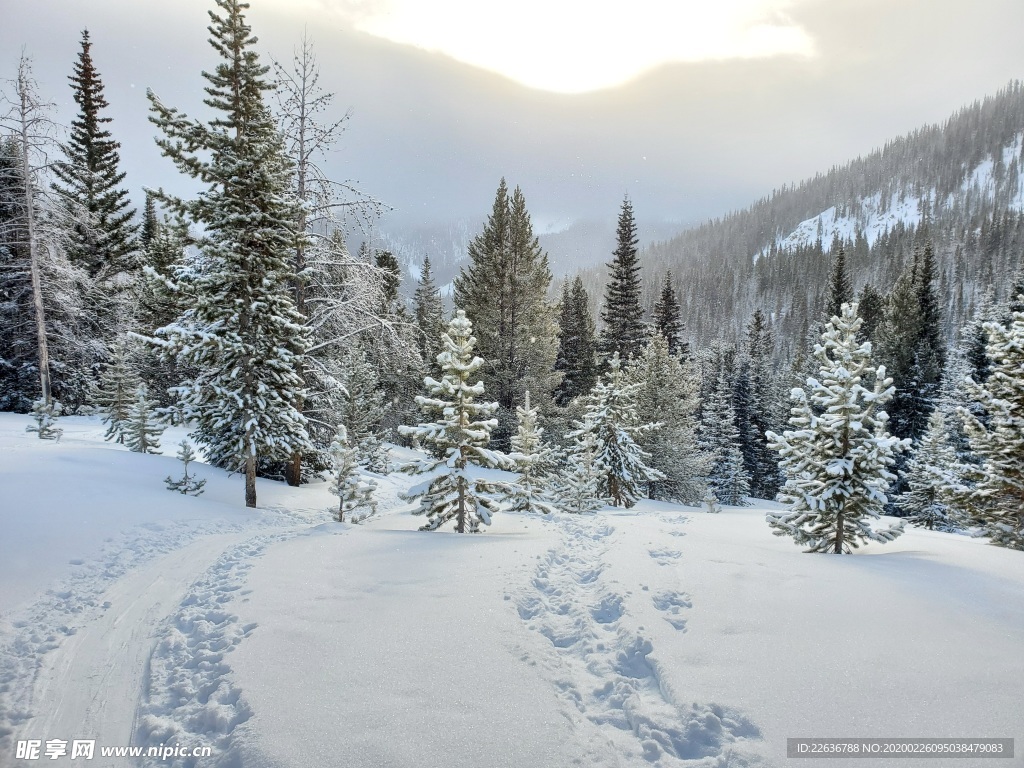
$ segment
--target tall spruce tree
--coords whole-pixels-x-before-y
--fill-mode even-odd
[[[220,13],[211,11],[210,43],[222,58],[213,71],[202,73],[208,82],[204,103],[218,114],[209,124],[188,118],[149,93],[155,123],[165,135],[157,144],[182,172],[207,185],[203,193],[192,201],[161,195],[174,209],[204,231],[199,255],[190,268],[177,270],[173,286],[188,298],[188,306],[176,322],[157,331],[164,355],[194,368],[196,374],[176,388],[185,416],[195,421],[195,438],[207,446],[207,457],[219,466],[245,472],[245,505],[255,507],[257,460],[286,461],[293,453],[311,448],[304,418],[297,406],[304,385],[295,368],[308,346],[308,333],[294,307],[291,291],[294,275],[290,258],[297,237],[298,203],[291,193],[291,169],[262,94],[272,87],[254,49],[256,42],[242,12],[249,6],[237,0],[216,0]]]
[[[436,356],[441,351],[440,338],[444,330],[444,314],[443,303],[435,283],[429,256],[425,256],[413,299],[414,313],[418,333],[417,338],[419,350],[425,365],[431,370],[436,366]]]
[[[103,114],[109,105],[105,98],[102,82],[92,60],[88,30],[82,32],[81,49],[70,80],[79,113],[72,123],[69,142],[61,147],[66,159],[54,164],[54,173],[58,180],[55,188],[67,208],[74,223],[66,246],[70,260],[85,269],[90,277],[108,280],[136,269],[136,226],[132,222],[136,211],[130,207],[127,190],[121,186],[126,174],[119,170],[119,143],[112,139],[110,131],[105,127],[112,119]]]
[[[571,283],[564,283],[560,306],[559,345],[555,368],[564,375],[555,392],[555,403],[564,407],[575,398],[589,393],[598,380],[594,321],[590,311],[589,297],[581,279],[578,275]]]
[[[750,476],[744,463],[742,435],[737,425],[734,404],[734,388],[726,366],[720,363],[714,374],[711,387],[702,399],[701,408],[700,447],[709,460],[708,486],[718,501],[733,506],[744,506],[750,491]]]
[[[828,324],[814,353],[819,365],[818,376],[808,378],[805,389],[796,387],[792,392],[791,429],[780,434],[769,433],[770,444],[780,455],[780,465],[787,478],[779,499],[791,506],[789,511],[767,513],[767,519],[775,534],[792,536],[797,544],[806,544],[809,552],[849,553],[866,541],[888,542],[902,533],[902,525],[874,530],[868,522],[879,517],[887,501],[885,490],[896,477],[889,469],[895,462],[895,452],[905,450],[909,442],[891,436],[886,429],[887,416],[881,409],[892,396],[893,389],[883,366],[872,365],[870,344],[857,341],[861,322],[856,313],[856,306],[847,304]],[[870,392],[862,384],[866,376],[874,381]]]
[[[748,364],[749,392],[748,419],[749,429],[749,445],[745,454],[746,465],[750,476],[750,492],[753,497],[764,499],[774,499],[778,492],[781,481],[776,455],[769,447],[766,432],[777,429],[779,421],[777,411],[779,396],[779,389],[772,363],[775,345],[773,332],[763,312],[758,308],[747,326],[746,353]]]
[[[454,281],[454,300],[472,321],[479,341],[477,351],[484,361],[481,376],[485,386],[498,403],[498,425],[492,438],[498,450],[508,450],[516,428],[515,408],[527,390],[533,392],[535,404],[543,414],[548,408],[559,378],[554,369],[557,352],[555,309],[546,301],[551,279],[547,256],[535,235],[522,191],[517,187],[510,197],[503,178],[497,190],[493,207],[483,231],[469,245],[469,265],[463,268]]]
[[[601,353],[608,358],[617,353],[622,361],[627,361],[638,355],[647,339],[647,335],[643,320],[644,314],[641,301],[640,265],[638,255],[639,240],[631,202],[627,196],[623,202],[617,225],[617,242],[612,261],[608,266],[610,273],[604,296],[604,304],[601,314],[602,326],[599,347]]]
[[[658,332],[666,341],[668,345],[669,354],[675,357],[687,357],[689,353],[689,343],[684,340],[685,327],[682,320],[681,310],[674,286],[671,271],[668,271],[665,277],[659,298],[654,307],[653,314],[655,327]]]
[[[906,489],[898,500],[899,507],[906,515],[908,523],[932,530],[951,531],[959,529],[954,511],[943,492],[954,480],[952,473],[957,462],[955,454],[950,444],[950,433],[943,410],[935,409],[929,418],[928,429],[917,443],[904,472]]]
[[[846,256],[842,245],[837,245],[834,249],[834,255],[829,278],[828,294],[825,309],[825,321],[829,320],[835,316],[840,316],[842,309],[842,305],[853,301],[853,291],[846,265]]]

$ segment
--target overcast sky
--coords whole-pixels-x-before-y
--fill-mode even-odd
[[[693,222],[747,205],[777,187],[845,162],[925,123],[943,120],[957,108],[1024,76],[1024,2],[1017,0],[639,0],[616,4],[590,0],[254,0],[248,17],[264,53],[286,60],[307,28],[339,115],[351,107],[349,128],[326,163],[334,177],[348,179],[395,207],[383,226],[484,218],[501,175],[521,187],[541,229],[578,218],[614,218],[624,194],[629,194],[640,217]],[[201,70],[217,63],[207,40],[206,0],[11,0],[0,29],[0,76],[12,77],[22,46],[34,58],[36,77],[66,123],[75,114],[67,80],[78,52],[81,28],[88,26],[132,192],[137,197],[142,185],[183,189],[170,162],[160,157],[147,116],[146,87],[190,115],[203,115]]]

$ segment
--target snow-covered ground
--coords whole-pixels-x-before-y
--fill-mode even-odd
[[[200,464],[208,491],[197,499],[167,492],[161,480],[181,467],[171,456],[141,456],[103,442],[98,419],[62,419],[65,436],[57,445],[23,432],[27,417],[0,413],[0,766],[35,765],[14,758],[18,739],[96,739],[98,745],[209,745],[214,756],[200,760],[93,758],[92,765],[437,767],[536,766],[783,766],[787,737],[1015,737],[1016,759],[941,761],[940,765],[1024,765],[1024,556],[960,536],[913,529],[893,544],[868,546],[852,556],[810,555],[769,533],[762,508],[726,508],[719,516],[672,504],[642,502],[635,509],[541,518],[501,514],[483,535],[423,533],[396,493],[412,481],[397,473],[381,479],[382,513],[361,527],[330,522],[325,483],[296,489],[260,481],[260,511],[242,507],[242,480]],[[846,765],[848,760],[806,760],[799,766]],[[168,455],[181,434],[163,439]]]

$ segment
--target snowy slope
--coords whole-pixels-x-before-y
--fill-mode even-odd
[[[976,205],[980,200],[992,201],[998,194],[1007,201],[1007,209],[1019,212],[1024,210],[1024,164],[1015,161],[1021,154],[1024,134],[1019,134],[1011,144],[1003,148],[1001,162],[998,167],[992,158],[987,158],[965,173],[959,194],[950,194],[941,199],[935,188],[916,194],[910,190],[900,190],[884,198],[881,192],[858,198],[840,215],[835,205],[797,225],[791,232],[776,237],[775,245],[780,251],[813,245],[820,237],[823,248],[828,252],[836,235],[844,242],[861,234],[870,246],[880,237],[900,224],[911,226],[920,224],[922,217],[922,201],[934,211],[937,207],[954,205],[962,194],[972,195]],[[767,246],[753,256],[755,261],[770,250]]]
[[[0,498],[5,554],[21,551],[32,567],[0,559],[0,579],[33,596],[5,609],[0,627],[0,766],[37,764],[13,759],[12,742],[27,738],[97,738],[100,744],[178,744],[213,748],[208,759],[141,759],[141,766],[511,766],[784,766],[787,736],[1001,736],[1024,741],[1019,695],[1024,684],[1024,563],[1021,555],[961,536],[914,530],[890,545],[871,545],[852,556],[808,555],[768,531],[763,508],[727,508],[720,516],[646,500],[633,509],[539,519],[503,514],[480,536],[422,532],[396,493],[411,482],[397,473],[382,479],[382,515],[359,527],[328,522],[329,497],[323,484],[296,489],[261,481],[258,513],[241,508],[242,480],[200,465],[210,491],[198,500],[168,493],[159,480],[178,469],[171,458],[133,455],[101,442],[96,421],[65,420],[66,438],[57,446],[23,434],[26,417],[0,416]],[[848,761],[804,760],[800,766],[844,766]],[[1022,758],[982,762],[982,766],[1022,765]]]

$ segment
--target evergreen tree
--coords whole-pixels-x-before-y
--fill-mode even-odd
[[[123,443],[131,409],[136,399],[136,394],[140,381],[128,353],[125,343],[121,341],[112,347],[110,361],[101,375],[99,384],[93,396],[93,401],[103,412],[103,423],[108,425],[105,435],[105,440],[113,440],[117,443]]]
[[[589,305],[589,297],[581,279],[578,275],[571,283],[564,283],[560,307],[560,318],[558,335],[559,345],[555,368],[562,373],[563,377],[555,392],[555,402],[563,407],[575,398],[589,393],[597,381],[595,328]]]
[[[655,327],[657,331],[667,342],[670,356],[686,358],[689,353],[689,343],[684,340],[685,327],[682,321],[681,309],[674,289],[671,270],[665,277],[660,295],[653,312]]]
[[[858,314],[862,321],[859,341],[874,341],[877,328],[884,318],[885,310],[885,297],[870,284],[864,284],[857,298]]]
[[[157,217],[156,204],[154,197],[151,191],[147,190],[145,193],[145,202],[142,225],[139,234],[139,244],[143,250],[148,249],[151,245],[157,234],[160,228],[160,223]]]
[[[733,399],[733,388],[723,365],[717,371],[713,387],[702,400],[701,413],[700,447],[710,463],[707,485],[719,502],[732,506],[744,506],[750,491],[750,478],[744,463],[740,431],[737,427]]]
[[[906,515],[907,522],[930,530],[953,531],[960,528],[942,490],[951,485],[951,471],[957,462],[949,442],[949,434],[944,413],[936,408],[929,418],[928,429],[917,445],[904,473],[907,489],[898,500],[899,505]]]
[[[149,398],[147,389],[144,385],[140,385],[136,388],[134,400],[128,413],[127,421],[123,427],[124,444],[133,452],[156,454],[160,452],[159,439],[165,429],[158,421],[155,413],[156,403]]]
[[[538,411],[530,405],[530,394],[527,390],[523,405],[516,408],[518,426],[517,431],[511,442],[512,451],[508,457],[514,462],[518,475],[516,481],[512,483],[504,500],[508,505],[509,511],[548,514],[555,509],[549,498],[546,477],[555,467],[557,460],[554,449],[544,443],[542,436],[544,431],[538,424]]]
[[[536,404],[543,413],[547,410],[559,378],[554,369],[557,347],[554,308],[545,300],[552,280],[547,255],[539,246],[521,190],[517,186],[510,198],[503,178],[499,185],[492,210],[484,229],[468,246],[470,262],[454,280],[454,300],[473,321],[479,341],[478,353],[485,362],[480,378],[498,403],[498,424],[493,437],[496,449],[508,450],[515,427],[515,408],[526,390],[533,392]]]
[[[190,443],[183,439],[179,444],[178,459],[184,463],[183,477],[175,481],[171,476],[165,477],[165,483],[168,490],[176,491],[184,495],[200,496],[204,491],[204,487],[207,481],[203,479],[197,479],[195,474],[189,475],[189,464],[197,459]]]
[[[339,425],[345,427],[347,439],[356,451],[360,466],[385,475],[389,470],[390,457],[387,449],[383,444],[382,424],[387,407],[386,399],[375,370],[361,347],[353,346],[343,357],[337,382],[338,401],[336,407],[339,419]]]
[[[208,185],[198,199],[186,201],[163,194],[162,198],[204,232],[199,255],[190,270],[177,270],[173,286],[188,302],[179,320],[157,331],[164,356],[194,369],[196,374],[175,389],[187,419],[196,421],[194,437],[206,445],[208,458],[216,465],[245,472],[245,505],[255,506],[257,460],[286,461],[295,453],[310,449],[305,420],[298,406],[304,384],[295,370],[309,343],[302,317],[295,310],[290,291],[294,278],[289,258],[297,237],[298,203],[290,193],[291,171],[270,113],[263,102],[263,92],[272,87],[265,77],[268,68],[260,64],[242,11],[249,6],[237,0],[216,0],[222,15],[211,11],[211,44],[223,58],[212,72],[203,72],[208,82],[205,104],[219,115],[208,124],[189,119],[150,94],[154,123],[165,133],[158,145],[182,172]]]
[[[339,504],[336,516],[337,522],[361,522],[376,512],[376,503],[373,498],[376,487],[376,482],[364,480],[360,477],[358,451],[350,442],[344,425],[339,425],[335,438],[331,445],[330,452],[334,462],[334,467],[331,479],[330,492],[339,497]]]
[[[749,405],[748,409],[749,443],[745,464],[750,476],[750,495],[763,499],[774,499],[778,492],[781,480],[775,453],[769,448],[766,433],[778,427],[777,404],[780,399],[772,362],[775,348],[774,336],[765,316],[759,308],[754,314],[747,328],[746,352],[749,363]]]
[[[580,423],[580,429],[572,433],[574,442],[567,455],[567,465],[556,488],[557,498],[560,508],[567,512],[578,514],[594,511],[604,505],[605,501],[601,495],[601,481],[605,473],[605,468],[598,459],[596,433],[584,416],[584,421]]]
[[[445,328],[443,303],[434,281],[430,259],[425,256],[414,296],[414,315],[418,331],[417,340],[420,353],[425,364],[430,368],[436,365],[436,356],[441,350],[439,340]]]
[[[469,383],[470,378],[482,368],[484,361],[473,353],[477,339],[472,334],[472,323],[460,308],[442,336],[443,351],[438,355],[443,374],[440,382],[428,376],[423,380],[431,396],[417,396],[416,401],[425,414],[438,414],[438,421],[398,427],[401,435],[435,447],[440,457],[407,467],[406,471],[425,476],[424,481],[409,490],[405,498],[419,499],[419,507],[412,513],[427,515],[427,522],[420,530],[436,530],[447,522],[454,521],[456,533],[479,532],[481,525],[489,525],[493,513],[499,509],[499,497],[507,491],[505,485],[486,480],[478,471],[484,467],[512,468],[514,464],[508,457],[487,447],[496,422],[492,417],[498,406],[493,402],[477,402],[485,390],[482,382]]]
[[[54,171],[59,183],[54,186],[75,222],[67,247],[72,263],[82,266],[92,278],[101,277],[108,280],[136,269],[136,227],[132,222],[136,212],[129,207],[128,192],[121,186],[126,173],[119,170],[119,143],[113,140],[107,126],[112,118],[102,115],[109,105],[105,98],[103,85],[92,61],[89,33],[83,30],[80,51],[70,82],[79,112],[72,124],[69,142],[61,147],[66,159],[54,164]]]
[[[618,354],[613,352],[607,377],[600,380],[586,399],[584,421],[575,423],[577,428],[567,436],[579,445],[585,445],[588,439],[586,433],[592,433],[596,452],[595,459],[601,469],[599,488],[600,495],[611,500],[612,505],[632,507],[640,496],[643,484],[663,480],[663,473],[647,464],[651,456],[637,444],[645,434],[660,427],[659,423],[639,423],[637,411],[638,383],[627,383],[624,379]]]
[[[846,266],[846,257],[844,248],[840,245],[834,248],[834,256],[829,278],[828,293],[825,309],[825,320],[830,319],[835,316],[840,316],[842,305],[853,301],[853,290]]]
[[[970,394],[983,408],[988,419],[982,420],[965,407],[961,410],[972,449],[980,459],[980,467],[968,469],[970,484],[957,489],[957,501],[990,538],[993,544],[1024,551],[1024,410],[1024,311],[1014,311],[1009,327],[997,322],[990,322],[985,325],[988,336],[987,355],[990,362],[990,374],[983,384],[968,379],[966,383]]]
[[[706,492],[706,480],[709,468],[707,458],[699,449],[697,443],[698,385],[692,364],[670,353],[669,343],[664,336],[655,335],[638,358],[627,369],[626,380],[639,385],[636,396],[638,420],[642,423],[662,422],[661,428],[644,433],[639,440],[641,448],[650,455],[648,464],[663,475],[663,480],[651,479],[648,484],[648,497],[697,504]]]
[[[54,400],[47,402],[41,398],[33,403],[32,416],[36,426],[26,426],[26,432],[35,432],[40,439],[52,439],[58,442],[64,431],[56,426],[57,420],[62,414],[63,409],[60,403]]]
[[[892,398],[893,389],[883,366],[875,368],[871,361],[871,344],[856,341],[861,323],[854,305],[846,304],[841,314],[828,323],[814,354],[820,365],[818,376],[807,379],[806,389],[796,388],[792,391],[791,429],[780,434],[768,433],[771,446],[780,453],[781,467],[787,479],[779,499],[792,507],[788,512],[768,513],[767,519],[775,534],[792,536],[797,544],[806,544],[809,552],[849,553],[866,541],[888,542],[902,533],[902,525],[875,531],[868,520],[879,517],[887,501],[885,489],[895,478],[888,468],[894,464],[896,451],[905,450],[909,442],[891,436],[886,430],[887,414],[879,409]],[[874,389],[868,392],[861,383],[868,374],[874,379]]]
[[[599,349],[607,358],[618,352],[621,360],[627,361],[638,355],[647,337],[643,319],[644,314],[641,303],[640,265],[638,255],[638,236],[631,203],[627,196],[623,202],[617,225],[617,244],[612,261],[608,266],[610,274],[604,297],[604,304],[601,314],[602,326]]]

